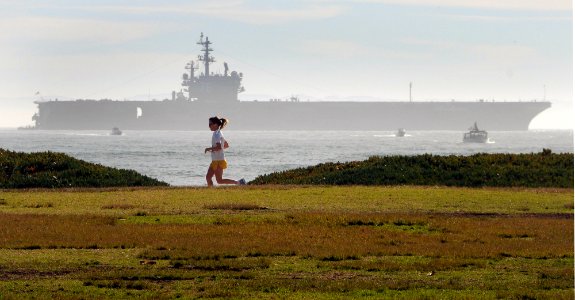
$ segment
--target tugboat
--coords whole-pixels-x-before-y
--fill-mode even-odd
[[[113,127],[112,131],[111,131],[110,135],[122,135],[122,131],[117,127]]]
[[[477,126],[477,123],[475,122],[473,127],[469,128],[470,131],[464,134],[463,141],[463,142],[468,143],[487,143],[488,139],[488,134],[487,132],[483,130],[479,130]]]
[[[406,133],[406,130],[403,128],[399,128],[395,135],[397,137],[404,137]]]

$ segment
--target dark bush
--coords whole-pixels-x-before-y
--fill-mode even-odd
[[[79,160],[62,153],[48,152],[25,153],[8,151],[0,148],[0,188],[50,188],[73,187],[109,187],[132,186],[167,186],[168,184],[140,174],[133,170],[117,169],[108,167]]]
[[[573,187],[573,154],[569,153],[559,154],[552,153],[547,149],[540,153],[520,154],[488,154],[482,153],[469,156],[458,156],[454,155],[444,156],[427,154],[412,156],[395,156],[371,157],[364,161],[357,161],[342,163],[325,163],[310,167],[278,172],[257,177],[249,184],[311,184],[334,185],[432,185],[482,187]]]

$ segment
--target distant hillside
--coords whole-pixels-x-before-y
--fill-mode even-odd
[[[269,174],[257,177],[249,184],[285,184],[340,185],[430,185],[480,187],[556,187],[573,188],[573,153],[557,154],[552,153],[546,148],[540,153],[522,154],[477,154],[470,156],[441,156],[428,154],[412,156],[394,156],[372,157],[364,161],[358,161],[342,163],[325,163],[310,167],[291,170]]]
[[[109,187],[132,186],[167,186],[168,184],[140,174],[132,170],[116,169],[79,160],[62,153],[49,152],[25,153],[8,151],[0,148],[0,188],[49,188],[72,187]]]

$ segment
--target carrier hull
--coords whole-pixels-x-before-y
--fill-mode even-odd
[[[206,128],[208,118],[212,116],[224,116],[230,120],[230,129],[237,130],[396,130],[401,127],[410,130],[465,130],[471,122],[479,122],[487,130],[527,130],[532,119],[540,113],[551,106],[551,102],[358,102],[282,102],[240,101],[229,103],[204,103],[197,101],[141,101],[78,100],[74,101],[51,101],[38,103],[38,113],[36,117],[36,129],[53,130],[109,130],[115,126],[125,130],[201,130]]]

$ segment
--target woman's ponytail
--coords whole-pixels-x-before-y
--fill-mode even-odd
[[[221,118],[219,119],[220,121],[220,129],[222,129],[228,124],[228,120],[225,118]]]

